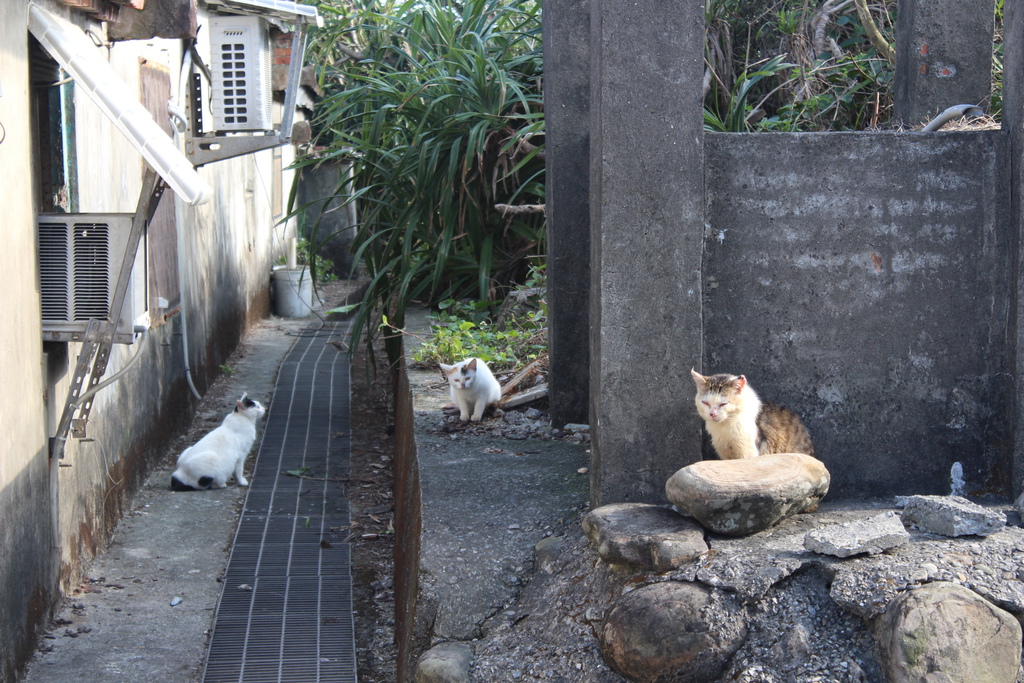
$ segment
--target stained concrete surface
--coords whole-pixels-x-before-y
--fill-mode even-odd
[[[23,680],[27,683],[190,683],[200,680],[209,630],[212,626],[223,575],[245,489],[232,484],[221,490],[194,492],[172,492],[168,486],[176,455],[222,421],[243,391],[266,405],[270,403],[280,364],[295,339],[293,335],[318,320],[312,317],[303,319],[268,318],[253,327],[225,365],[231,369],[216,380],[203,397],[188,433],[169,445],[136,496],[129,514],[122,520],[106,548],[85,570],[86,580],[66,597]]]
[[[534,573],[535,546],[545,538],[565,535],[568,528],[577,529],[578,516],[588,497],[589,444],[555,440],[516,440],[504,437],[505,420],[491,417],[465,431],[443,429],[443,407],[451,401],[449,391],[436,370],[411,367],[407,369],[413,400],[416,449],[421,487],[422,536],[420,543],[420,592],[417,609],[431,622],[430,635],[436,639],[470,640],[488,631],[487,621],[515,602],[519,593]],[[425,311],[407,312],[407,354],[414,353],[419,338],[427,334],[430,324]]]

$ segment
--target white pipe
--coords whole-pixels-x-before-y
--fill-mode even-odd
[[[137,343],[140,345],[130,360],[117,372],[98,384],[79,395],[77,399],[73,402],[74,406],[79,407],[84,403],[92,396],[118,380],[124,375],[135,365],[142,355],[141,343],[148,337],[148,329],[144,328]]]
[[[184,278],[182,272],[184,257],[180,219],[177,219],[175,227],[176,236],[177,262],[177,275],[179,291],[183,357],[185,365],[185,374],[188,385],[194,397],[199,401],[202,397],[194,383],[191,371],[188,341],[187,308],[185,304],[185,297]],[[173,117],[176,111],[183,111],[180,103],[182,98],[188,96],[187,87],[188,79],[191,73],[192,59],[190,50],[185,49],[179,79],[178,101],[168,105],[168,111]],[[174,125],[174,143],[180,150],[181,144],[181,135],[185,132]]]

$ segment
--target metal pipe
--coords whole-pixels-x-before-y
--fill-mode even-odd
[[[969,104],[959,104],[948,108],[943,112],[937,116],[923,128],[921,132],[933,132],[937,131],[950,121],[963,116],[981,117],[984,113],[981,107]]]

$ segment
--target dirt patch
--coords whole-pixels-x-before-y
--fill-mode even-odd
[[[376,366],[370,365],[364,348],[360,345],[353,357],[351,381],[351,450],[349,495],[351,514],[349,541],[351,545],[358,676],[363,683],[392,683],[395,679],[397,648],[394,641],[394,593],[392,468],[394,424],[392,392],[382,352],[376,354]]]

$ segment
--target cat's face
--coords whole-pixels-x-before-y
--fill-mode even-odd
[[[249,398],[244,393],[241,398],[236,403],[235,411],[243,414],[254,422],[264,415],[266,411],[265,407],[257,401]]]
[[[446,373],[449,382],[451,386],[457,389],[467,389],[471,388],[476,377],[476,358],[469,361],[463,361],[452,366],[441,364],[442,371]]]
[[[699,413],[705,421],[716,422],[723,422],[733,416],[740,408],[740,393],[747,383],[745,377],[722,374],[709,376],[703,376],[691,369],[691,371],[697,390],[695,398],[695,403]]]

